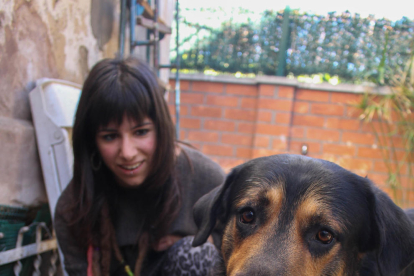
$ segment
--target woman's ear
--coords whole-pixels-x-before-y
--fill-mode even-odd
[[[213,231],[217,221],[218,217],[225,213],[227,211],[224,202],[227,202],[226,197],[228,197],[227,192],[231,186],[236,175],[238,170],[236,168],[228,175],[225,182],[221,185],[217,187],[210,192],[199,199],[194,206],[193,211],[193,216],[198,230],[195,236],[192,244],[194,247],[202,244],[206,242],[209,236]]]

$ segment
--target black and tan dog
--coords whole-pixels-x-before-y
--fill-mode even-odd
[[[297,155],[277,155],[252,160],[235,168],[229,175],[225,183],[200,199],[194,207],[194,218],[199,229],[193,241],[194,246],[204,243],[213,231],[221,231],[222,270],[217,275],[241,276],[270,275],[356,275],[360,276],[371,275],[393,276],[399,274],[414,258],[414,225],[403,211],[392,202],[388,196],[377,188],[367,179],[352,173],[330,162]]]

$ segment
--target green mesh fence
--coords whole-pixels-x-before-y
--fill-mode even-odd
[[[337,75],[342,82],[357,83],[382,80],[382,84],[390,84],[394,75],[405,66],[408,59],[414,52],[414,21],[404,17],[400,20],[394,22],[386,19],[377,19],[372,16],[364,18],[357,14],[332,12],[326,15],[315,15],[291,11],[289,15],[289,34],[286,40],[282,40],[282,34],[283,12],[266,11],[261,16],[260,20],[247,20],[243,24],[228,20],[222,23],[220,27],[214,28],[197,24],[184,18],[181,22],[183,30],[194,29],[188,36],[180,32],[180,40],[184,44],[191,43],[191,47],[184,50],[180,53],[181,59],[181,68],[202,71],[211,69],[222,72],[233,73],[237,72],[270,75],[275,75],[278,68],[279,55],[283,55],[285,60],[285,74],[301,75],[324,74],[331,76]],[[285,42],[288,51],[281,53]]]

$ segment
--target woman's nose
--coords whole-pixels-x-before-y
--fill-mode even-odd
[[[122,139],[121,147],[120,152],[121,157],[122,157],[127,160],[133,159],[137,152],[137,150],[136,146],[130,138],[127,137]]]

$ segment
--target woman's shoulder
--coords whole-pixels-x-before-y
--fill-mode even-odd
[[[181,150],[177,164],[178,175],[181,175],[181,178],[185,178],[192,179],[192,181],[203,183],[208,182],[214,183],[214,185],[219,184],[224,180],[225,174],[221,166],[206,155],[200,151],[196,149],[186,145],[181,146]]]
[[[188,145],[184,144],[180,144],[180,147],[181,151],[179,155],[179,161],[181,158],[181,162],[186,161],[191,163],[190,166],[192,166],[195,170],[198,169],[208,169],[220,171],[220,172],[223,171],[219,164],[214,161],[209,157],[197,149]]]

